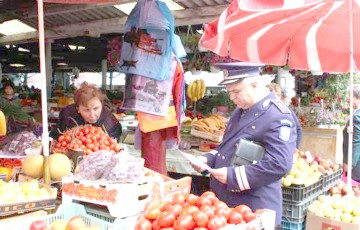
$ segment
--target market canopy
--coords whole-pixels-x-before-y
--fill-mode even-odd
[[[222,56],[228,55],[237,60],[283,66],[287,64],[291,69],[331,72],[349,72],[352,58],[356,66],[360,66],[360,0],[317,0],[295,1],[276,1],[271,5],[265,0],[254,1],[246,0],[233,1],[220,17],[206,26],[204,34],[200,41],[200,45]],[[353,44],[353,59],[351,54]]]
[[[107,57],[105,53],[107,41],[122,34],[129,11],[135,4],[137,0],[65,0],[53,1],[44,1],[44,23],[46,41],[52,42],[53,65],[68,59],[70,63],[74,63],[83,71],[101,71],[101,66],[99,60]],[[32,72],[39,69],[38,64],[39,57],[38,50],[38,16],[36,2],[35,0],[12,0],[10,1],[0,1],[0,27],[5,22],[13,20],[18,20],[35,29],[34,31],[6,35],[1,32],[5,32],[0,28],[0,62],[4,71],[2,72]],[[176,3],[179,7],[172,10],[175,20],[175,26],[201,25],[214,19],[227,7],[231,0],[208,1],[187,0],[181,1],[173,1],[165,0],[170,3]],[[16,60],[21,63],[27,63],[29,66],[21,67],[12,67],[8,65],[14,60]],[[67,45],[73,45],[87,48],[84,50],[76,49],[71,51]],[[62,4],[58,2],[75,3],[77,4]],[[19,51],[19,47],[30,51]],[[9,48],[4,45],[17,45]],[[67,68],[62,66],[57,68]]]

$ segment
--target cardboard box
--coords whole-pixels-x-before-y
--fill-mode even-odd
[[[335,230],[360,230],[360,225],[358,224],[351,223],[339,221],[323,217],[317,216],[313,214],[308,212],[307,214],[306,223],[306,230],[330,230],[328,229]]]

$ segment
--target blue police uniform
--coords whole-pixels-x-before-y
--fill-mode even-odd
[[[242,204],[246,204],[254,210],[266,208],[276,211],[276,225],[281,224],[282,208],[282,199],[281,178],[291,169],[293,160],[293,153],[296,147],[296,127],[290,111],[283,103],[279,101],[273,93],[270,94],[246,110],[241,109],[237,109],[233,112],[226,129],[222,142],[217,149],[205,154],[207,158],[209,167],[218,168],[227,167],[227,184],[223,184],[211,176],[210,182],[210,189],[215,192],[218,197],[232,207]],[[241,138],[261,143],[265,149],[265,154],[262,160],[251,165],[235,166],[231,165],[231,159],[236,150],[236,145]]]

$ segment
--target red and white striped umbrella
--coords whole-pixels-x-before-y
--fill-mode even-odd
[[[219,18],[205,26],[205,31],[200,41],[200,45],[222,56],[229,56],[238,60],[282,66],[286,64],[293,69],[330,72],[350,72],[351,48],[353,43],[353,57],[356,66],[360,67],[360,0],[304,0],[300,1],[288,0],[275,0],[269,5],[268,0],[234,0],[219,17]],[[351,25],[353,25],[353,35],[351,31]]]

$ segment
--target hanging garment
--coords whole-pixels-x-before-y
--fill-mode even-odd
[[[164,2],[156,0],[139,0],[135,7],[130,14],[125,25],[124,34],[124,38],[121,50],[121,57],[117,67],[118,71],[123,73],[143,76],[158,80],[163,80],[167,79],[170,66],[171,58],[172,41],[174,30],[174,18],[171,12]]]

